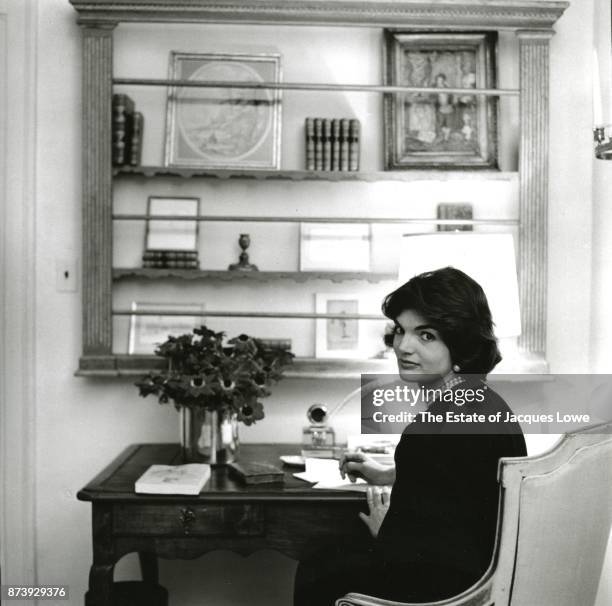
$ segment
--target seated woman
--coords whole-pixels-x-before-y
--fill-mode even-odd
[[[500,457],[526,456],[525,442],[519,424],[502,422],[509,408],[502,398],[486,385],[486,376],[501,359],[493,329],[491,313],[483,290],[471,277],[456,269],[448,267],[416,276],[386,297],[382,307],[384,314],[394,322],[392,341],[401,380],[432,389],[430,393],[450,395],[469,388],[481,394],[477,401],[463,405],[460,410],[466,413],[500,414],[500,421],[486,427],[445,422],[425,423],[421,417],[406,427],[395,452],[395,466],[383,466],[362,453],[346,453],[340,461],[341,473],[352,479],[362,477],[372,485],[368,490],[368,514],[359,514],[375,539],[368,544],[332,546],[297,566],[293,603],[297,606],[329,606],[347,592],[358,592],[398,601],[425,602],[449,598],[467,589],[485,574],[493,553],[497,519],[498,495],[497,469]],[[457,407],[452,397],[434,398],[420,408],[446,420],[445,412]]]

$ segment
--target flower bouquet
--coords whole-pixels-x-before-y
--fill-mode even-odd
[[[227,450],[224,445],[236,444],[233,450],[237,450],[237,421],[249,425],[264,418],[264,411],[261,399],[270,395],[270,385],[282,378],[284,367],[292,361],[293,354],[286,350],[267,348],[262,341],[243,334],[224,342],[224,333],[213,331],[202,325],[191,333],[170,337],[156,349],[155,354],[169,360],[166,370],[149,373],[136,383],[140,396],[156,395],[160,403],[173,402],[176,408],[183,413],[183,439],[191,437],[197,440],[195,444],[185,444],[187,459],[216,461],[218,452]],[[227,462],[234,459],[236,452],[223,455]]]

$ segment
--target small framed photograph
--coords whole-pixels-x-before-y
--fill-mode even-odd
[[[371,256],[371,224],[330,224],[300,223],[300,271],[370,272]]]
[[[165,158],[166,166],[180,167],[262,169],[279,169],[280,163],[281,90],[240,88],[186,87],[176,86],[168,88]],[[280,54],[183,53],[173,51],[170,58],[170,79],[216,82],[280,82],[281,74]]]
[[[182,304],[166,303],[132,302],[131,311],[138,311],[159,312],[159,315],[130,315],[128,350],[128,354],[154,354],[156,347],[167,339],[169,335],[177,336],[182,334],[189,333],[195,328],[204,324],[204,303],[186,303]],[[185,315],[167,315],[167,312],[179,313]]]
[[[148,219],[146,224],[145,245],[145,250],[197,251],[198,245],[199,222],[196,220],[192,221],[180,220],[162,220]],[[198,218],[199,213],[200,199],[183,197],[159,197],[151,196],[148,200],[147,213],[149,217],[175,215]]]
[[[315,358],[366,358],[364,342],[364,332],[361,325],[361,321],[357,319],[339,317],[332,319],[316,319]],[[315,300],[316,313],[335,314],[351,316],[360,313],[360,295],[337,293],[330,294],[324,293],[315,293]]]
[[[439,89],[434,92],[413,92],[386,94],[384,100],[385,162],[388,170],[414,167],[449,168],[497,168],[497,97],[470,94],[469,89],[490,89],[496,87],[496,67],[495,63],[497,34],[493,32],[448,33],[430,32],[405,32],[385,30],[385,84],[392,85]],[[446,89],[463,89],[464,92],[446,92]]]

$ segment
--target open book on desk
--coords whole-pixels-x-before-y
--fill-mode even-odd
[[[342,479],[340,473],[337,459],[305,458],[305,464],[306,468],[304,472],[293,473],[294,477],[316,484],[312,487],[316,489],[339,490],[352,490],[362,492],[366,491],[368,484],[362,479],[358,478],[355,483],[351,482],[348,478]]]

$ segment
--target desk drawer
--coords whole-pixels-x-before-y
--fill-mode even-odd
[[[218,505],[176,504],[169,505],[115,505],[113,515],[113,533],[117,535],[162,536],[261,536],[264,532],[264,518],[263,507],[256,505]]]

